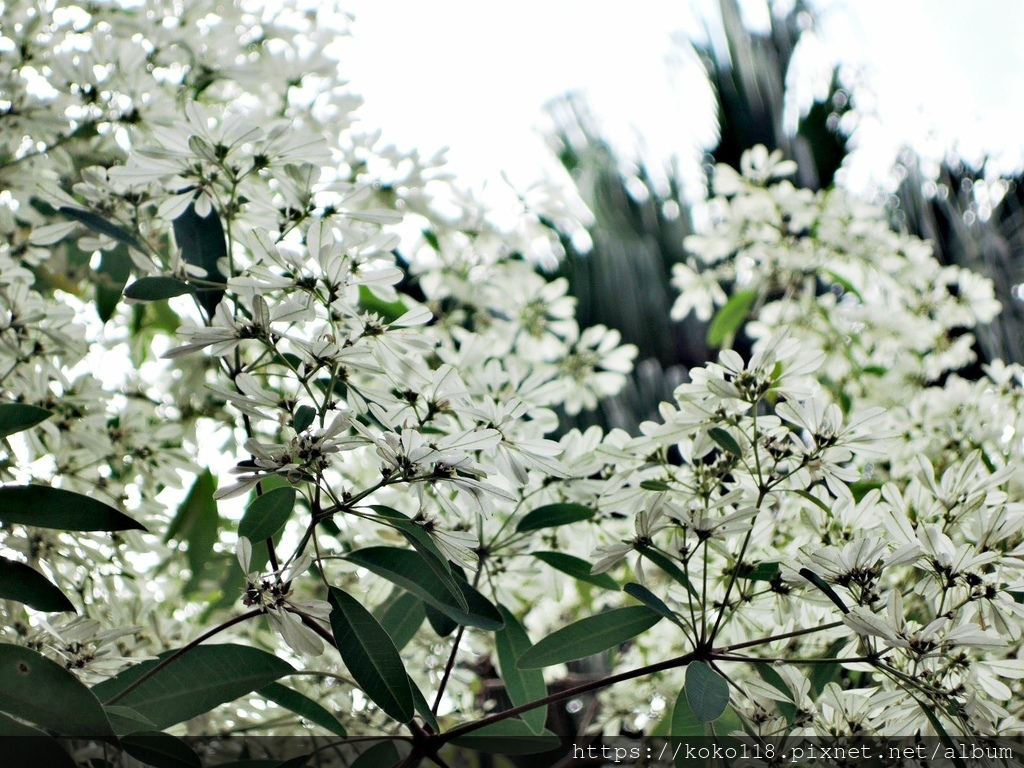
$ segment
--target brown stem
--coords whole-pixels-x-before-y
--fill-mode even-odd
[[[803,629],[781,634],[735,644],[715,650],[716,653],[726,653],[733,651],[765,644],[776,641],[827,630],[844,626],[844,622],[840,621],[836,621],[821,626]]]

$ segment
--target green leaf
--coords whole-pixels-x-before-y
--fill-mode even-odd
[[[371,505],[371,509],[381,516],[387,518],[390,524],[397,529],[423,559],[424,564],[432,571],[442,583],[447,591],[456,598],[461,608],[466,609],[467,605],[461,591],[460,585],[454,577],[449,561],[441,552],[429,534],[420,526],[415,524],[409,517],[395,509],[382,505]]]
[[[631,606],[612,610],[580,620],[561,629],[542,639],[522,654],[517,665],[522,669],[545,667],[593,655],[617,646],[654,626],[662,618],[645,606]]]
[[[617,582],[607,573],[591,574],[591,564],[587,561],[577,557],[559,552],[547,551],[533,553],[535,557],[550,566],[578,580],[609,590],[616,590],[620,588]]]
[[[409,683],[413,696],[415,712],[437,733],[441,733],[441,729],[429,704],[417,684],[409,676]]]
[[[52,411],[32,405],[20,403],[2,403],[0,407],[0,439],[28,429],[54,415]]]
[[[660,492],[663,492],[671,490],[671,486],[663,480],[651,479],[641,480],[640,487],[645,490]]]
[[[536,735],[524,721],[512,718],[497,722],[451,740],[452,745],[480,752],[496,753],[504,755],[521,754],[532,754],[554,750],[560,746],[560,738],[551,731],[545,729]]]
[[[541,669],[518,669],[518,660],[532,645],[526,631],[513,614],[500,604],[498,608],[504,620],[504,627],[495,633],[495,644],[501,676],[512,704],[517,707],[542,698],[549,694]],[[528,711],[522,714],[522,719],[535,735],[543,732],[548,710],[546,705]]]
[[[832,516],[832,511],[828,505],[823,501],[809,492],[804,490],[795,490],[792,492],[809,501],[826,513],[826,514],[830,519]]]
[[[47,612],[76,612],[75,607],[59,588],[40,573],[26,564],[0,557],[0,599],[8,599],[15,600],[37,610]]]
[[[364,312],[373,312],[380,316],[384,321],[389,323],[396,320],[408,311],[406,304],[399,300],[388,302],[375,295],[366,285],[359,286],[359,307]]]
[[[155,729],[155,724],[132,709],[114,704],[103,706],[115,731],[119,736],[134,732]]]
[[[756,565],[746,563],[742,564],[738,571],[738,576],[747,580],[760,581],[771,581],[780,575],[781,569],[779,562],[763,562]]]
[[[399,652],[411,641],[418,631],[423,622],[425,615],[424,603],[420,599],[396,586],[387,599],[373,611],[375,617],[388,633]]]
[[[238,534],[254,541],[261,541],[275,536],[285,525],[294,508],[297,492],[293,486],[290,485],[269,490],[255,498],[247,507],[238,527]]]
[[[113,238],[144,253],[145,249],[135,236],[126,229],[90,211],[75,208],[68,206],[63,206],[57,209],[62,214],[85,225],[94,231]]]
[[[96,738],[113,743],[117,738],[97,697],[69,671],[61,665],[28,648],[0,643],[0,710],[66,737]]]
[[[518,533],[559,526],[590,519],[595,514],[595,510],[584,505],[571,503],[558,503],[542,506],[533,510],[521,519],[516,528]]]
[[[105,322],[112,317],[122,297],[122,292],[131,273],[132,262],[127,249],[123,244],[113,249],[102,252],[100,262],[95,277],[96,286],[95,301],[100,319]]]
[[[187,556],[193,580],[197,578],[211,555],[218,537],[219,519],[217,503],[213,496],[218,484],[209,469],[205,469],[197,477],[185,499],[179,507],[167,530],[164,540],[165,545],[173,538],[186,543]]]
[[[680,626],[680,619],[660,598],[655,595],[646,587],[637,583],[629,583],[624,586],[623,590],[628,594],[638,600],[656,613],[668,619],[674,623]]]
[[[717,720],[724,712],[729,703],[729,689],[727,681],[706,663],[702,661],[694,661],[687,666],[685,681],[686,700],[697,720],[707,723]]]
[[[41,730],[25,724],[0,713],[0,748],[5,768],[76,768],[76,763],[58,741]]]
[[[931,704],[923,702],[915,696],[913,697],[935,730],[940,740],[947,750],[952,750],[952,757],[954,765],[958,768],[967,768],[965,761],[960,756],[961,751],[951,737],[936,714]]]
[[[394,768],[402,760],[394,741],[389,740],[374,745],[367,749],[351,764],[351,768]]]
[[[724,429],[718,427],[714,427],[708,430],[709,437],[723,449],[734,456],[742,458],[743,453],[741,447],[732,435]]]
[[[344,738],[348,735],[343,726],[331,712],[317,702],[298,691],[276,682],[257,690],[258,694],[334,734]]]
[[[825,594],[844,614],[849,613],[849,609],[845,605],[843,601],[830,585],[821,577],[809,569],[805,568],[801,568],[799,573]]]
[[[66,490],[39,485],[5,486],[0,489],[0,524],[18,524],[67,531],[103,531],[146,530],[144,526],[109,505],[81,494]]]
[[[681,585],[687,588],[691,595],[695,597],[699,597],[699,595],[690,582],[686,574],[667,557],[665,555],[651,547],[640,547],[638,550],[642,556],[650,560]]]
[[[173,222],[174,238],[186,263],[203,268],[207,274],[204,280],[211,283],[224,284],[227,279],[218,268],[218,260],[227,256],[227,248],[225,234],[219,217],[214,210],[206,217],[201,217],[196,213],[193,203]],[[199,299],[208,316],[212,317],[224,294],[221,287],[198,288]]]
[[[681,737],[699,737],[708,735],[708,729],[706,724],[697,718],[687,700],[687,689],[685,685],[678,693],[672,713],[671,728],[671,736],[676,738]]]
[[[93,687],[93,693],[106,702],[132,708],[161,730],[210,711],[216,707],[260,688],[294,671],[291,665],[270,653],[254,648],[232,644],[195,646],[153,674],[123,696],[124,691],[176,651],[168,651],[160,655],[158,660],[145,661]]]
[[[475,589],[460,579],[456,580],[461,600],[453,595],[433,570],[424,567],[425,563],[423,556],[416,551],[389,547],[378,546],[357,550],[347,555],[347,559],[355,565],[366,568],[417,596],[458,623],[481,628],[488,631],[500,628],[502,624],[500,615],[495,607]]]
[[[740,329],[757,299],[759,294],[757,290],[750,289],[735,293],[715,315],[709,327],[707,335],[707,343],[714,347],[720,347]]]
[[[202,763],[197,753],[182,739],[159,731],[139,731],[122,737],[121,743],[125,751],[134,758],[155,768],[202,768]]]
[[[332,609],[330,620],[340,654],[352,676],[369,698],[387,714],[398,722],[407,723],[414,717],[414,703],[409,678],[399,653],[387,632],[377,621],[356,599],[339,589],[333,587],[328,591]]]
[[[422,603],[424,607],[424,612],[429,624],[435,633],[440,637],[449,637],[460,625],[445,614],[428,604]]]
[[[834,271],[827,269],[822,269],[823,274],[830,276],[835,284],[837,284],[843,288],[843,290],[851,294],[863,303],[864,301],[863,296],[851,282]]]
[[[293,427],[296,432],[301,432],[308,428],[314,421],[317,415],[316,409],[308,405],[301,405],[296,411],[293,420]]]
[[[142,301],[146,302],[164,300],[189,293],[195,293],[194,287],[180,280],[165,276],[151,276],[138,279],[125,289],[123,294],[126,298],[136,301]]]

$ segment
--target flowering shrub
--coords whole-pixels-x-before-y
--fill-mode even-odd
[[[976,383],[955,375],[971,358],[971,329],[999,312],[989,281],[963,269],[938,266],[925,243],[891,232],[881,212],[834,189],[813,195],[781,181],[793,168],[759,148],[746,155],[742,172],[718,168],[708,230],[686,242],[692,259],[675,267],[676,315],[707,319],[719,359],[691,372],[657,421],[627,432],[558,432],[558,409],[573,415],[621,389],[636,352],[607,327],[579,328],[564,280],[546,281],[530,263],[538,248],[556,248],[543,224],[565,210],[525,211],[512,231],[497,227],[429,161],[396,152],[351,125],[355,100],[338,85],[329,44],[345,21],[311,5],[274,10],[191,2],[187,10],[154,0],[132,8],[10,2],[4,6],[0,225],[0,430],[5,438],[0,495],[0,687],[4,733],[79,738],[77,760],[103,741],[148,761],[172,736],[325,730],[342,738],[393,736],[379,764],[434,758],[449,745],[542,751],[558,744],[545,726],[547,706],[600,690],[590,729],[769,741],[880,735],[984,736],[1021,732],[1022,369],[997,363]],[[551,689],[579,659],[605,653],[605,668]],[[511,706],[499,711],[480,679],[500,679]],[[755,341],[748,360],[730,348],[740,329]]]

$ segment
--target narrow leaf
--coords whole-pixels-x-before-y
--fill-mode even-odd
[[[516,532],[524,532],[569,524],[592,518],[595,513],[594,509],[581,504],[565,503],[558,503],[542,506],[531,511],[520,520],[516,528]]]
[[[799,573],[825,594],[844,614],[849,613],[849,609],[831,586],[820,576],[807,568],[801,568]]]
[[[258,694],[334,734],[345,738],[348,734],[343,726],[331,712],[317,702],[296,690],[275,682],[258,690]]]
[[[505,684],[506,690],[513,705],[519,706],[545,697],[548,693],[543,674],[540,669],[518,669],[518,660],[532,645],[526,631],[513,614],[500,604],[498,608],[504,620],[504,628],[495,633],[495,644],[501,676]],[[547,706],[543,706],[522,713],[522,719],[534,734],[542,734],[547,717]]]
[[[680,626],[680,618],[660,598],[655,595],[646,587],[637,583],[627,583],[623,589],[625,592],[638,600],[656,613],[668,619],[674,623]]]
[[[125,751],[134,758],[155,768],[202,768],[202,763],[197,753],[182,739],[159,731],[139,731],[123,737],[121,743]]]
[[[593,655],[617,646],[654,626],[662,618],[645,606],[632,606],[612,610],[580,620],[561,629],[542,639],[523,653],[518,662],[519,669],[546,667]]]
[[[52,416],[52,411],[32,405],[20,403],[2,403],[0,407],[0,439],[28,429]]]
[[[663,480],[651,479],[648,479],[641,481],[640,486],[642,489],[651,491],[662,492],[671,490],[671,486]]]
[[[100,263],[95,274],[95,301],[99,318],[104,322],[111,318],[120,302],[125,285],[131,274],[132,261],[127,248],[122,244],[113,249],[102,252]]]
[[[437,733],[441,733],[441,729],[433,712],[429,703],[416,683],[409,676],[409,683],[413,696],[415,712]]]
[[[402,723],[410,722],[414,714],[414,701],[408,676],[398,651],[387,632],[357,600],[341,590],[333,587],[328,591],[332,610],[330,620],[340,654],[350,673],[368,697],[389,716]]]
[[[296,497],[296,489],[289,485],[269,490],[255,498],[247,507],[238,527],[238,534],[254,541],[261,541],[273,537],[283,528],[294,508]]]
[[[781,569],[779,562],[764,562],[755,565],[745,563],[740,566],[738,573],[738,577],[754,581],[771,581],[780,575]]]
[[[718,427],[714,427],[708,430],[709,437],[722,448],[729,453],[741,458],[743,454],[740,446],[733,436],[726,430]]]
[[[190,285],[180,280],[165,276],[151,276],[138,279],[124,290],[123,295],[130,300],[147,302],[163,300],[189,293],[194,293],[195,289]]]
[[[8,644],[0,645],[0,710],[66,737],[96,738],[115,743],[117,738],[97,697],[69,671],[59,664],[30,649]]]
[[[142,252],[146,250],[134,235],[126,229],[90,211],[75,208],[68,206],[63,206],[57,209],[61,214],[78,221],[96,232],[113,238]]]
[[[702,661],[694,661],[687,666],[685,681],[686,699],[695,717],[701,722],[707,723],[715,721],[724,713],[729,701],[729,689],[727,681],[706,663]]]
[[[648,559],[655,564],[676,581],[683,586],[695,597],[699,596],[686,574],[674,563],[670,559],[660,552],[650,547],[642,547],[638,550],[642,556]]]
[[[809,501],[826,513],[826,514],[830,519],[832,516],[832,511],[827,504],[820,499],[809,492],[804,490],[795,490],[792,492]]]
[[[609,590],[619,590],[619,585],[608,573],[591,574],[591,564],[587,561],[577,557],[559,552],[546,551],[534,553],[534,557],[577,580],[585,582]]]
[[[448,637],[458,628],[459,624],[439,610],[426,603],[423,603],[425,615],[431,627],[439,637]]]
[[[290,664],[267,652],[254,648],[232,644],[198,645],[168,664],[121,697],[120,693],[151,671],[160,661],[154,660],[143,662],[94,687],[93,692],[104,701],[132,708],[161,730],[209,711],[216,707],[260,688],[294,671]],[[159,660],[167,658],[174,650],[160,654]]]
[[[743,324],[758,297],[758,290],[746,290],[735,293],[715,315],[709,327],[707,335],[707,343],[714,347],[721,347],[724,342],[738,331]]]
[[[545,729],[536,735],[524,721],[516,719],[506,719],[453,739],[451,743],[457,746],[480,752],[496,753],[504,755],[521,754],[533,754],[550,751],[558,748],[561,742],[557,735]]]
[[[41,730],[25,724],[0,712],[0,747],[4,768],[77,768],[77,764],[56,739]]]
[[[19,524],[51,529],[70,531],[102,531],[145,530],[144,526],[109,505],[81,494],[66,490],[39,485],[5,486],[0,489],[0,524]]]
[[[945,747],[953,752],[953,762],[956,768],[967,768],[966,763],[960,755],[961,751],[941,722],[930,704],[923,702],[915,696],[913,697],[935,730],[940,740]]]
[[[26,564],[0,557],[0,599],[13,599],[39,611],[52,612],[76,612],[75,607],[59,588],[40,573]]]

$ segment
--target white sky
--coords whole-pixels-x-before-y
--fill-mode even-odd
[[[451,167],[464,183],[500,185],[500,172],[506,172],[517,186],[525,186],[553,164],[538,128],[546,123],[543,103],[568,90],[584,90],[608,137],[632,146],[640,135],[651,158],[690,154],[694,145],[707,141],[712,132],[704,83],[693,65],[683,63],[673,33],[699,33],[702,15],[714,15],[717,0],[639,0],[623,5],[597,0],[519,0],[515,4],[468,0],[349,0],[345,7],[356,16],[342,71],[367,101],[362,113],[369,127],[384,127],[386,138],[401,147],[419,147],[425,154],[447,144]],[[821,10],[820,44],[806,51],[820,66],[835,59],[853,65],[865,87],[858,90],[871,114],[859,138],[862,151],[848,181],[858,187],[885,174],[895,148],[905,142],[934,155],[953,145],[970,155],[986,150],[1017,164],[1024,155],[1024,4],[1018,0],[820,0],[814,4]]]

